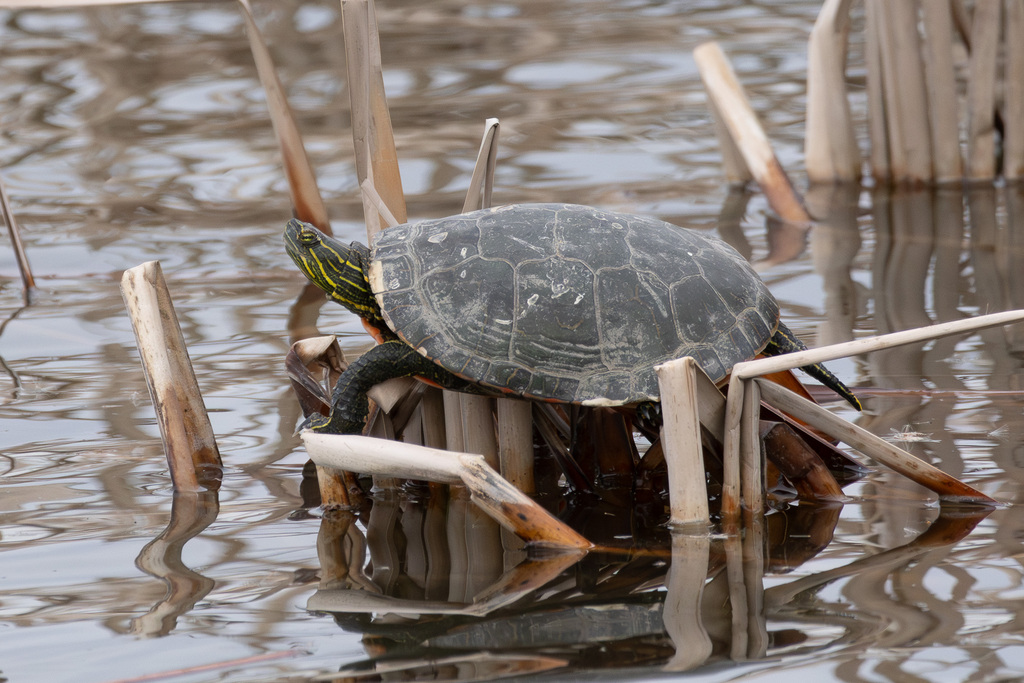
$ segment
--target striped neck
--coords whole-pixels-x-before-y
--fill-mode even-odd
[[[299,269],[315,284],[326,292],[329,298],[342,305],[374,326],[386,329],[379,307],[371,291],[366,274],[366,267],[370,259],[369,249],[356,241],[347,246],[335,239],[326,235],[310,224],[292,218],[288,223],[285,230],[286,250]]]

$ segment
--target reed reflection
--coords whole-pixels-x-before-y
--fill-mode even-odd
[[[1024,188],[958,187],[875,190],[870,195],[875,244],[870,257],[871,283],[868,289],[858,286],[850,276],[861,254],[856,191],[831,188],[814,188],[807,201],[823,222],[813,230],[811,242],[816,270],[823,279],[828,305],[822,343],[853,338],[857,312],[870,310],[878,334],[1024,307],[1024,289],[1017,274],[1024,265]],[[956,477],[966,469],[956,442],[965,430],[964,403],[982,400],[998,411],[998,425],[967,424],[968,429],[985,439],[992,430],[1002,435],[991,455],[1009,477],[1019,477],[1021,459],[1009,455],[1022,450],[1020,392],[1024,386],[1023,325],[983,330],[976,335],[946,337],[927,344],[909,345],[873,353],[864,359],[872,387],[860,390],[869,396],[869,411],[860,418],[861,425],[880,435],[896,439]],[[919,495],[917,487],[896,476],[883,484],[902,487],[906,495]],[[982,362],[982,371],[970,373],[976,357]]]
[[[1024,306],[1019,274],[1024,256],[1024,188],[958,187],[870,192],[875,244],[871,255],[860,255],[855,195],[813,193],[825,222],[814,229],[812,244],[816,268],[824,279],[828,301],[844,301],[851,292],[857,310],[873,312],[874,328],[883,333]],[[965,475],[1003,501],[1019,500],[1024,447],[1024,415],[1021,410],[1022,363],[1020,342],[1024,326],[1018,325],[873,353],[863,361],[870,381],[868,408],[859,423],[879,435],[901,441],[901,445],[955,476]],[[979,580],[969,568],[950,562],[946,570],[951,600],[930,591],[924,575],[946,561],[949,545],[926,549],[922,542],[951,531],[939,519],[917,542],[864,559],[843,593],[867,625],[874,619],[873,635],[864,633],[884,649],[914,643],[916,647],[889,658],[882,669],[867,656],[856,655],[835,671],[841,680],[862,680],[862,666],[893,680],[903,680],[914,665],[910,660],[918,649],[955,642],[966,625],[963,601]],[[880,472],[863,483],[863,520],[843,526],[846,533],[860,534],[886,547],[929,520],[927,507],[906,502],[927,497],[918,487],[902,478]],[[1019,514],[1001,514],[993,530],[992,556],[1017,553],[1023,521]],[[852,338],[856,324],[846,311],[828,311],[827,341]],[[870,257],[871,287],[851,286],[850,272]],[[990,608],[1019,615],[1018,606],[1000,600]],[[911,554],[920,554],[921,560],[907,564]],[[976,662],[991,673],[992,662]]]
[[[22,381],[17,370],[9,365],[4,358],[0,355],[0,369],[11,378],[11,387],[8,394],[13,400],[22,387]],[[28,308],[29,304],[27,300],[28,293],[26,289],[26,301],[24,306],[16,309],[7,316],[0,325],[0,336],[2,336],[10,322],[16,319],[18,315]]]
[[[168,635],[175,628],[178,618],[188,612],[214,588],[215,581],[188,568],[181,559],[184,545],[203,531],[216,519],[219,509],[218,492],[209,490],[198,492],[175,491],[173,498],[170,519],[164,531],[143,548],[136,560],[136,566],[148,574],[164,581],[167,587],[166,596],[145,615],[132,619],[131,633],[148,637]]]
[[[675,534],[668,538],[607,539],[608,544],[587,554],[528,551],[496,527],[480,524],[473,506],[458,488],[424,487],[410,494],[387,491],[375,499],[372,507],[359,513],[331,511],[325,514],[317,547],[322,567],[320,588],[306,604],[309,610],[332,613],[341,628],[362,634],[367,657],[338,672],[346,680],[372,680],[388,673],[409,680],[432,680],[439,670],[452,680],[519,675],[549,670],[588,671],[654,667],[669,671],[685,671],[722,661],[756,661],[786,653],[806,654],[843,644],[874,642],[890,623],[910,622],[895,612],[908,606],[885,596],[884,586],[934,562],[928,554],[958,542],[988,513],[984,509],[967,516],[944,508],[920,536],[880,554],[855,558],[785,581],[830,545],[840,516],[841,505],[798,505],[767,516],[764,527],[753,527],[744,538]],[[822,587],[842,580],[847,582],[840,601]],[[914,587],[916,598],[930,605],[940,600],[922,587]],[[880,605],[873,596],[886,599],[892,606]]]

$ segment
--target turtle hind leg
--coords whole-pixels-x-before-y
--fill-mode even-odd
[[[333,391],[331,413],[326,417],[316,413],[308,419],[308,426],[315,431],[332,434],[358,434],[362,432],[369,409],[367,393],[374,385],[391,378],[412,376],[423,377],[445,388],[456,390],[466,390],[472,386],[469,382],[457,377],[418,353],[411,347],[398,340],[390,340],[371,348],[350,365],[340,377]]]
[[[814,364],[806,366],[801,366],[800,369],[832,390],[859,411],[863,408],[861,403],[847,386],[822,364]],[[779,355],[808,349],[784,323],[780,322],[776,331],[763,351],[764,355]]]

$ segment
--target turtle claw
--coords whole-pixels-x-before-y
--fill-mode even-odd
[[[311,417],[307,417],[296,427],[293,433],[293,436],[297,436],[303,431],[310,428],[311,424]]]
[[[645,401],[638,404],[636,408],[636,415],[642,426],[655,433],[659,431],[663,424],[663,420],[660,402],[650,401]]]
[[[308,429],[316,431],[322,431],[324,427],[330,424],[330,418],[319,413],[314,412],[314,413],[305,418],[297,427],[293,435],[298,435],[303,431]]]

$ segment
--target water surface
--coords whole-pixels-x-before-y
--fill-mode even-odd
[[[1021,547],[1024,519],[1012,505],[967,521],[903,478],[880,469],[851,487],[841,511],[793,508],[771,517],[765,558],[748,548],[737,566],[735,539],[597,555],[559,570],[539,590],[487,615],[452,615],[524,558],[488,533],[461,543],[491,543],[469,567],[453,566],[455,537],[444,533],[447,560],[424,529],[479,528],[464,500],[417,505],[384,499],[358,521],[337,519],[323,527],[301,483],[305,455],[292,432],[300,414],[284,374],[288,313],[304,282],[281,248],[280,231],[291,210],[266,107],[234,3],[184,3],[109,8],[0,12],[0,170],[14,204],[40,289],[26,306],[10,250],[0,250],[0,676],[12,681],[111,681],[184,670],[173,680],[290,680],[386,665],[426,680],[486,680],[505,675],[654,678],[696,665],[695,680],[960,681],[1014,680],[1024,675]],[[1019,282],[1024,194],[1009,187],[971,193],[809,193],[809,205],[827,221],[799,238],[793,254],[760,195],[729,194],[691,50],[706,39],[722,42],[785,164],[800,184],[806,39],[818,2],[460,2],[382,2],[378,8],[388,92],[411,217],[443,216],[460,210],[486,117],[502,121],[495,202],[570,201],[659,216],[684,226],[718,232],[758,263],[790,326],[811,345],[1024,306]],[[834,370],[864,392],[869,409],[861,417],[836,404],[835,410],[1011,505],[1020,498],[1024,466],[1021,331],[992,330],[835,363]],[[177,550],[161,545],[173,501],[154,416],[118,285],[123,270],[153,258],[162,262],[226,467],[218,510],[194,510],[199,535]],[[300,122],[337,234],[352,240],[364,235],[354,173],[337,3],[285,1],[255,5]],[[310,612],[306,603],[331,581],[360,583],[400,599],[451,604],[432,616]],[[685,569],[703,562],[709,576],[703,604],[711,649],[702,665],[672,619]],[[747,571],[753,607],[742,638],[721,593],[735,567]],[[324,307],[318,326],[357,352],[369,343],[357,320],[337,307]],[[624,546],[636,526],[631,515],[597,509],[575,522]],[[317,538],[350,538],[351,577],[326,576]],[[372,545],[363,564],[358,544],[363,537],[401,541]]]

